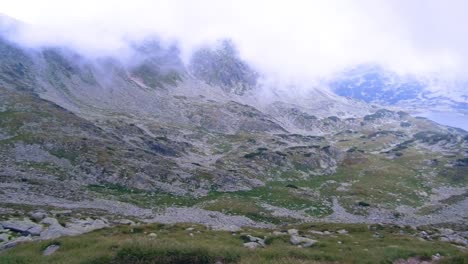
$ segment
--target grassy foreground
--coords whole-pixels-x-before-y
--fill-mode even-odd
[[[468,263],[468,253],[451,244],[434,241],[425,241],[413,236],[416,231],[409,228],[385,227],[350,224],[343,225],[335,224],[309,224],[295,227],[303,235],[320,241],[310,248],[300,248],[289,243],[289,235],[272,236],[271,230],[253,229],[246,229],[238,233],[208,230],[205,226],[182,224],[172,225],[153,224],[139,227],[123,226],[105,229],[74,237],[64,237],[54,240],[22,244],[12,249],[0,253],[0,264],[21,263],[100,263],[140,263],[274,263],[391,263],[397,260],[414,257],[424,260],[430,260],[431,256],[438,253],[443,257],[441,263]],[[250,250],[243,247],[243,233],[266,238],[267,247]],[[323,236],[311,234],[309,230],[324,231],[335,231],[345,229],[350,233]],[[59,250],[50,256],[43,256],[43,249],[52,244],[60,245]]]

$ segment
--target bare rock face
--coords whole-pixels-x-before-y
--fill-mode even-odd
[[[218,86],[228,92],[241,95],[254,88],[257,82],[258,74],[245,62],[238,56],[237,51],[231,40],[225,40],[220,43],[218,48],[213,49],[209,48],[203,48],[195,52],[191,60],[190,68],[193,74],[197,77],[209,84]]]

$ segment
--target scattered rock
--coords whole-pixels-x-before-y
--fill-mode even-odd
[[[299,231],[296,229],[290,229],[287,231],[289,235],[297,235],[295,236],[299,235]]]
[[[151,233],[147,235],[150,237],[157,237],[157,234],[155,233]]]
[[[53,254],[61,247],[58,245],[53,244],[55,245],[51,245],[46,248],[43,252],[44,257],[45,256],[48,256]]]
[[[319,241],[311,239],[310,238],[302,237],[294,235],[292,235],[290,239],[291,244],[296,245],[300,245],[303,247],[309,247],[313,245]]]
[[[186,227],[186,231],[192,231],[196,229],[192,227],[191,227],[187,228]]]

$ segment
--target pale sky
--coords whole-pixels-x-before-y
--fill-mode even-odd
[[[322,0],[231,0],[162,0],[158,1],[140,0],[74,0],[1,0],[0,13],[31,24],[31,28],[18,37],[22,42],[30,45],[45,44],[58,44],[69,45],[85,53],[98,54],[117,52],[126,46],[126,39],[138,39],[155,33],[167,40],[178,40],[185,55],[201,44],[223,38],[232,38],[237,45],[242,56],[264,72],[275,74],[285,79],[292,78],[305,81],[329,76],[347,67],[363,63],[377,63],[403,74],[444,76],[448,78],[468,78],[468,1],[460,0]]]

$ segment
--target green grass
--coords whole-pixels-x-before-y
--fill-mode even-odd
[[[299,248],[289,243],[289,236],[271,236],[271,230],[246,228],[243,232],[259,237],[267,237],[267,247],[254,250],[249,250],[243,247],[241,234],[233,235],[229,232],[219,231],[212,231],[203,226],[184,224],[171,225],[153,224],[137,228],[125,226],[105,229],[74,237],[64,237],[54,240],[21,244],[17,247],[0,253],[0,263],[10,264],[17,263],[101,263],[214,263],[218,261],[225,263],[391,263],[396,260],[414,257],[428,258],[438,252],[449,263],[466,263],[468,255],[451,244],[434,241],[422,241],[412,235],[411,229],[401,229],[388,226],[378,229],[379,237],[374,237],[375,228],[369,228],[365,225],[353,224],[330,224],[316,223],[297,226],[289,226],[284,228],[298,228],[300,233],[320,241],[311,248]],[[308,230],[322,230],[335,231],[343,228],[349,231],[348,235],[316,236],[310,234]],[[51,256],[43,256],[42,251],[50,244],[60,244],[59,250]],[[186,227],[195,227],[194,231],[187,231]],[[155,233],[157,237],[150,237],[148,233]]]
[[[220,261],[223,263],[234,263],[240,261],[241,252],[235,249],[228,247],[215,246],[211,247],[196,245],[196,243],[187,245],[187,243],[159,241],[137,241],[135,243],[124,245],[117,253],[115,257],[109,259],[114,263],[120,263],[124,264],[129,263],[157,263],[161,264],[180,263],[196,263],[205,264],[213,263]]]
[[[120,201],[125,202],[131,203],[142,207],[149,208],[163,208],[169,206],[191,206],[195,204],[198,200],[192,197],[184,196],[178,196],[167,193],[161,192],[150,192],[142,190],[127,188],[127,187],[115,184],[106,184],[104,185],[88,185],[87,188],[92,191],[99,195],[106,197],[114,198]]]
[[[208,196],[200,198],[183,197],[175,196],[165,193],[133,190],[115,186],[90,186],[89,188],[97,193],[148,208],[154,208],[172,206],[188,206],[199,205],[209,210],[219,211],[230,214],[244,215],[256,220],[265,221],[274,223],[286,220],[271,216],[270,212],[261,207],[263,203],[294,210],[301,210],[312,216],[320,217],[331,214],[332,197],[338,197],[339,201],[348,211],[359,214],[366,214],[365,207],[357,205],[359,202],[366,203],[373,207],[377,206],[392,209],[401,204],[417,207],[423,205],[424,199],[418,193],[423,191],[430,194],[430,187],[427,179],[421,177],[421,172],[411,167],[411,162],[419,162],[420,157],[409,157],[401,160],[389,160],[379,155],[368,154],[364,159],[359,159],[359,153],[350,153],[348,157],[335,173],[330,175],[311,175],[304,178],[296,171],[289,171],[283,172],[276,169],[271,169],[272,181],[267,182],[265,186],[253,188],[252,190],[228,193],[210,192]],[[339,189],[341,182],[350,184],[346,189]],[[294,186],[298,188],[291,188],[287,186]]]
[[[217,211],[227,214],[234,215],[242,215],[247,217],[253,220],[258,221],[271,223],[278,224],[290,222],[294,222],[294,219],[275,217],[268,211],[259,205],[258,199],[253,199],[234,194],[224,194],[216,199],[206,202],[198,203],[201,207],[208,210]]]
[[[68,151],[64,149],[54,149],[56,150],[51,150],[50,153],[51,154],[59,158],[63,158],[68,160],[74,163],[79,156],[79,153],[74,151]]]

